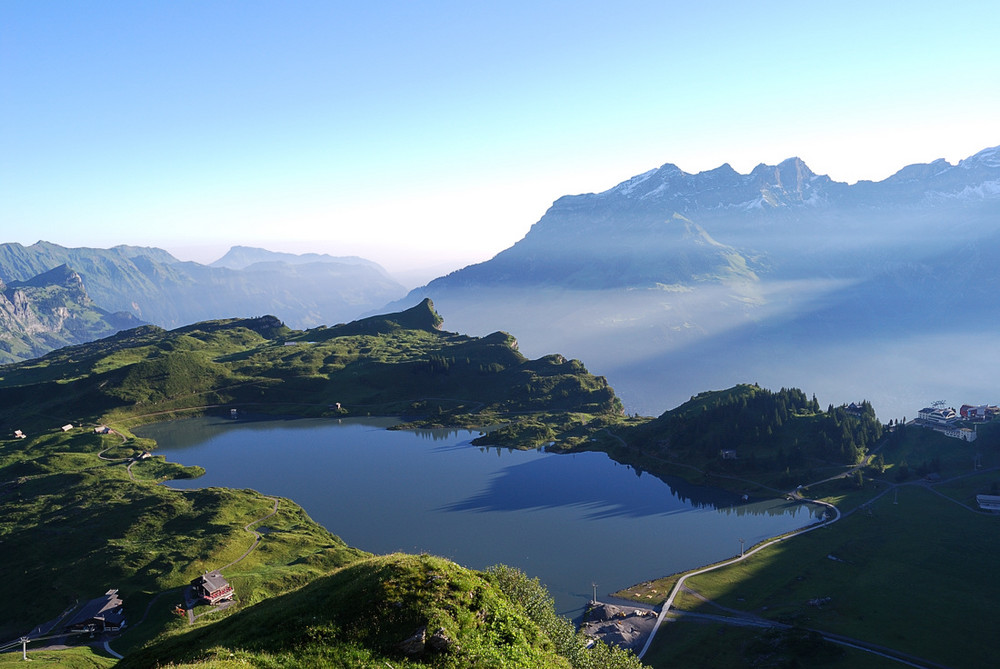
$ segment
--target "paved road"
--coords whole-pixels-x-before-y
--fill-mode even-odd
[[[744,560],[764,549],[797,536],[828,526],[841,518],[841,513],[834,505],[818,500],[810,500],[799,497],[801,501],[813,503],[827,507],[833,511],[833,517],[797,531],[771,540],[757,546],[741,555],[730,560],[682,575],[675,584],[668,598],[663,604],[655,625],[646,643],[638,655],[640,659],[645,655],[652,643],[660,627],[676,597],[683,587],[688,578],[702,574],[734,564]]]
[[[669,596],[662,606],[653,629],[638,656],[641,659],[651,646],[657,632],[668,615],[678,593],[687,589],[685,583],[688,578],[699,575],[734,564],[746,559],[764,549],[791,538],[830,525],[853,512],[870,505],[897,485],[891,485],[886,490],[847,514],[842,514],[836,506],[820,500],[808,499],[801,495],[802,486],[785,494],[795,500],[825,506],[833,512],[832,517],[792,533],[771,540],[757,546],[740,556],[681,576],[675,584]],[[915,667],[932,667],[940,669],[944,666],[892,649],[834,634],[818,631],[824,638],[836,643],[879,655]],[[716,621],[728,624],[762,627],[771,627],[782,626],[778,623],[739,612],[738,617],[722,616],[715,616]],[[876,452],[885,444],[884,440],[864,461],[836,475],[808,484],[811,486],[848,477],[868,464]],[[621,438],[608,432],[622,444],[627,445]],[[678,612],[678,615],[693,616],[685,612]]]

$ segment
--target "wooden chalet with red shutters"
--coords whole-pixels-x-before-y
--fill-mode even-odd
[[[192,581],[196,596],[203,602],[213,605],[221,601],[230,600],[234,597],[234,591],[232,587],[217,569],[200,576]]]

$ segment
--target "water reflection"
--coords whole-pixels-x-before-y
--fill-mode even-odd
[[[583,510],[588,520],[620,517],[637,518],[685,513],[693,508],[718,511],[727,515],[759,515],[782,516],[800,507],[800,503],[768,501],[760,503],[744,503],[737,494],[692,484],[682,479],[648,477],[632,485],[622,485],[621,476],[609,476],[608,468],[599,468],[584,460],[606,458],[602,453],[580,453],[555,455],[509,465],[493,475],[484,489],[474,495],[439,508],[444,512],[506,512],[573,507]],[[616,469],[632,470],[630,466],[614,463]],[[822,510],[817,508],[815,515],[822,518]]]
[[[437,428],[433,429],[421,429],[411,430],[412,433],[426,440],[439,441],[454,441],[456,438],[463,437],[468,433],[469,430],[456,428]]]
[[[472,511],[479,512],[504,511],[521,511],[562,507],[578,507],[587,511],[587,519],[622,517],[634,518],[683,512],[682,506],[672,503],[666,487],[661,485],[659,492],[646,485],[622,486],[618,480],[610,480],[606,472],[592,467],[580,466],[580,460],[596,454],[578,454],[574,455],[555,455],[507,466],[491,477],[485,489],[463,500],[445,506],[440,510],[452,512]]]
[[[501,562],[514,565],[541,579],[550,589],[561,612],[580,608],[589,598],[588,585],[596,580],[607,593],[643,580],[706,564],[734,554],[739,536],[751,544],[810,523],[814,512],[804,506],[776,500],[741,505],[733,494],[693,485],[679,479],[662,480],[618,463],[602,453],[559,454],[471,446],[478,432],[448,430],[415,432],[386,430],[394,420],[236,420],[205,418],[158,424],[140,430],[156,440],[167,459],[206,468],[203,478],[170,484],[179,488],[218,486],[256,489],[266,494],[290,497],[307,509],[310,516],[352,545],[374,552],[432,552],[477,569]]]

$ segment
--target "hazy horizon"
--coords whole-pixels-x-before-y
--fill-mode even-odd
[[[693,174],[728,163],[741,173],[797,155],[818,173],[842,182],[883,179],[906,165],[943,158],[953,163],[1000,141],[994,113],[999,106],[995,8],[988,2],[909,3],[904,8],[853,2],[823,7],[783,1],[762,9],[734,1],[723,7],[644,0],[616,5],[514,2],[495,7],[445,3],[430,7],[394,2],[369,7],[313,2],[277,7],[264,2],[228,3],[5,3],[0,8],[4,33],[0,87],[9,103],[0,108],[0,213],[5,241],[30,244],[41,238],[65,246],[147,245],[167,249],[183,260],[210,262],[236,243],[286,252],[363,256],[398,274],[483,261],[518,241],[559,196],[600,191],[668,161]]]

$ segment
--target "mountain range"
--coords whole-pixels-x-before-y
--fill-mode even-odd
[[[692,175],[669,163],[624,181],[604,192],[560,197],[520,241],[487,261],[445,275],[408,294],[377,265],[361,258],[285,254],[238,246],[211,265],[179,261],[161,249],[121,246],[110,249],[70,249],[49,243],[0,245],[0,278],[9,288],[18,282],[41,283],[46,272],[64,265],[82,279],[81,287],[68,292],[93,311],[85,320],[60,318],[48,301],[36,309],[29,290],[9,294],[6,327],[7,359],[26,358],[60,344],[97,336],[131,318],[169,328],[218,317],[274,314],[294,328],[348,321],[360,315],[404,308],[429,296],[448,313],[456,329],[481,336],[498,330],[517,330],[521,348],[532,357],[562,350],[610,379],[631,412],[652,413],[681,403],[695,392],[749,382],[815,388],[825,404],[870,399],[883,418],[912,415],[925,403],[943,398],[953,403],[997,402],[991,394],[1000,364],[992,329],[1000,310],[992,287],[1000,276],[1000,147],[993,146],[953,165],[943,160],[905,167],[883,181],[846,184],[815,173],[798,157],[740,174],[728,165]],[[96,324],[94,334],[77,327],[84,320]]]
[[[375,263],[360,258],[310,254],[300,256],[238,246],[210,266],[180,261],[162,249],[119,245],[111,249],[69,248],[42,241],[27,247],[16,243],[0,244],[0,280],[7,285],[0,324],[0,362],[35,356],[66,344],[88,341],[146,321],[164,327],[175,327],[202,320],[228,316],[276,314],[292,327],[307,327],[348,321],[403,294],[405,289]]]
[[[992,386],[985,371],[1000,367],[987,326],[1000,312],[993,293],[1000,242],[1000,148],[994,146],[952,165],[943,160],[908,166],[883,181],[846,184],[813,172],[797,157],[740,174],[728,165],[691,175],[671,163],[628,179],[607,191],[559,198],[521,241],[483,263],[461,269],[411,292],[404,302],[430,296],[461,330],[479,334],[504,327],[518,331],[521,347],[535,356],[557,348],[583,360],[611,380],[628,405],[643,412],[679,403],[701,389],[757,380],[776,386],[790,384],[818,388],[835,403],[867,396],[888,416],[942,396],[986,402]]]

